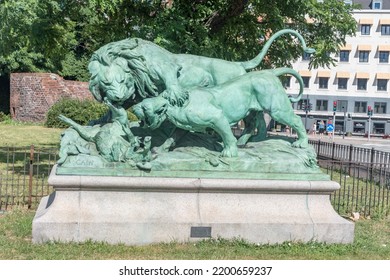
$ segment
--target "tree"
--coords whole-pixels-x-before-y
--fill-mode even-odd
[[[45,1],[33,0],[0,0],[0,75],[8,74],[14,71],[51,71],[72,79],[88,80],[87,64],[92,52],[106,43],[130,37],[139,37],[153,41],[173,52],[188,53],[215,57],[230,60],[249,60],[258,53],[267,38],[273,33],[284,28],[293,28],[300,32],[305,38],[309,46],[317,50],[311,61],[311,67],[331,66],[334,62],[328,54],[338,52],[339,47],[345,43],[346,36],[353,36],[356,28],[356,23],[351,15],[352,7],[339,0],[291,0],[279,1],[257,0],[189,0],[49,0]],[[269,50],[268,59],[260,67],[265,68],[285,65],[302,55],[302,49],[291,36],[284,39],[276,41]]]
[[[0,75],[8,74],[14,71],[22,71],[31,72],[50,71],[57,72],[66,53],[69,52],[72,46],[77,43],[74,39],[73,30],[73,24],[61,15],[61,10],[60,1],[21,0],[17,1],[7,0],[2,0],[0,4]]]

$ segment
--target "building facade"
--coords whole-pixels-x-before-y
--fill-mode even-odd
[[[390,0],[355,0],[345,2],[361,4],[362,9],[354,11],[353,15],[357,22],[358,29],[355,37],[347,38],[346,43],[337,54],[330,54],[337,60],[337,65],[330,69],[309,69],[310,56],[305,55],[293,64],[293,68],[299,72],[304,80],[305,85],[304,98],[298,103],[294,104],[295,113],[301,116],[307,130],[311,129],[314,123],[318,124],[322,120],[327,124],[331,123],[334,125],[336,134],[346,133],[356,135],[366,135],[381,136],[390,134],[390,60],[389,56],[390,50]],[[286,87],[288,94],[295,95],[299,90],[299,83],[292,77],[286,81]],[[333,124],[333,116],[335,115],[335,124]],[[372,115],[368,116],[371,110]]]

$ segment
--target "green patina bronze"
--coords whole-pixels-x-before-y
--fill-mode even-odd
[[[141,99],[161,94],[173,104],[182,105],[187,98],[187,89],[196,86],[206,87],[224,83],[253,69],[261,63],[273,41],[285,34],[292,34],[299,39],[305,52],[314,53],[313,49],[307,48],[304,40],[301,35],[294,30],[286,29],[273,34],[262,50],[254,59],[243,62],[233,62],[212,58],[187,54],[174,54],[151,42],[136,38],[132,38],[107,44],[94,53],[89,64],[89,70],[91,74],[90,89],[94,97],[99,101],[103,101],[105,96],[113,102],[129,102],[134,104]]]
[[[294,114],[290,101],[278,77],[279,75],[290,74],[300,78],[298,73],[291,69],[284,68],[271,71],[256,71],[245,74],[220,85],[209,88],[195,88],[190,90],[188,102],[182,107],[172,105],[163,97],[148,98],[133,107],[134,112],[139,119],[143,120],[145,124],[152,129],[156,129],[167,119],[177,127],[190,131],[205,132],[209,128],[217,132],[222,139],[224,146],[222,157],[236,157],[238,154],[237,141],[232,132],[230,126],[245,118],[252,112],[257,112],[257,118],[261,126],[259,132],[261,140],[266,138],[266,130],[263,112],[267,112],[274,120],[289,126],[297,132],[299,139],[292,144],[293,147],[308,148],[308,141],[305,129],[300,118]],[[252,131],[244,131],[243,137],[247,139]],[[302,83],[299,98],[303,91]],[[246,127],[256,128],[249,125]]]
[[[58,173],[63,174],[151,176],[209,177],[250,178],[268,178],[274,176],[287,179],[295,178],[298,169],[299,178],[304,179],[309,176],[324,179],[317,166],[315,152],[308,144],[306,132],[299,117],[294,114],[291,104],[300,100],[303,92],[303,80],[295,70],[287,68],[248,72],[259,65],[273,41],[284,34],[293,34],[300,40],[305,51],[311,53],[315,51],[307,48],[301,34],[287,28],[274,34],[256,58],[245,62],[232,62],[206,57],[184,54],[173,54],[150,42],[140,39],[129,39],[108,44],[95,52],[89,65],[91,75],[90,90],[95,98],[109,107],[109,114],[99,122],[92,121],[90,126],[82,126],[63,116],[59,117],[71,127],[62,135]],[[274,120],[289,126],[299,135],[296,141],[267,139],[264,113],[268,113]],[[301,85],[297,98],[288,97],[279,79],[283,75],[293,75]],[[133,110],[144,126],[129,122],[125,108],[134,105]],[[231,126],[244,119],[245,128],[238,140],[232,133]]]

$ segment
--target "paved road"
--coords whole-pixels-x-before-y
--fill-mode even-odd
[[[369,142],[367,138],[361,137],[345,137],[343,140],[342,136],[335,135],[334,140],[335,143],[339,144],[343,144],[347,145],[352,144],[352,145],[366,148],[374,148],[378,150],[386,152],[390,152],[390,139],[374,138],[370,137],[370,141]],[[327,136],[321,137],[321,141],[332,142],[332,139]],[[313,140],[318,140],[320,139],[319,135],[314,136],[310,134],[309,138]]]

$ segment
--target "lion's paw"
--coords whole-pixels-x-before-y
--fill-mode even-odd
[[[162,97],[168,100],[171,105],[176,106],[182,107],[188,99],[189,98],[189,94],[187,90],[185,90],[176,87],[176,88],[169,89],[165,90],[162,94]]]
[[[237,157],[238,155],[238,150],[236,146],[229,146],[231,147],[227,147],[223,149],[222,154],[221,152],[222,157]]]
[[[303,140],[298,139],[298,140],[292,143],[292,147],[297,148],[307,148],[309,145],[307,139],[303,139]]]

